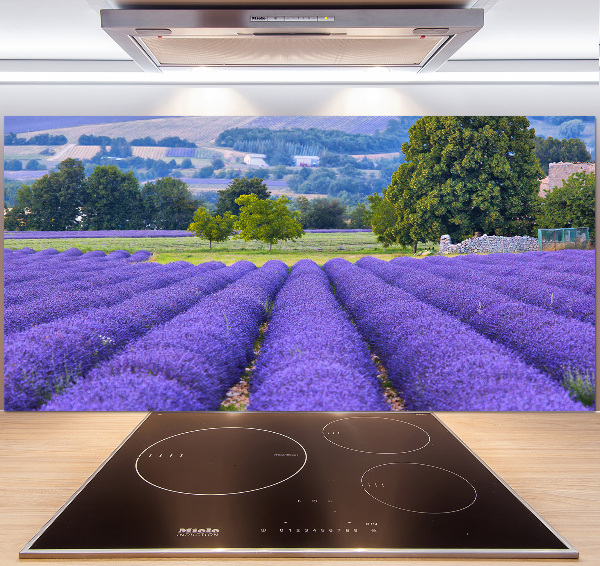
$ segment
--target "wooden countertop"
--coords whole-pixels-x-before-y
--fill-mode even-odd
[[[457,413],[436,413],[450,428],[538,513],[581,553],[579,560],[441,560],[403,559],[218,559],[106,560],[113,566],[163,564],[176,565],[193,562],[209,566],[218,566],[300,563],[304,566],[362,564],[366,566],[415,562],[437,566],[469,563],[498,566],[537,562],[548,566],[573,563],[599,566],[600,562],[600,413]],[[61,563],[70,565],[93,564],[99,560],[18,560],[18,553],[144,417],[145,413],[0,413],[0,566],[30,566]]]

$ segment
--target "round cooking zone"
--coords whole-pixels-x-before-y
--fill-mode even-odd
[[[477,498],[477,492],[471,483],[460,475],[442,468],[418,463],[389,463],[373,467],[363,474],[361,481],[363,488],[371,497],[384,504],[402,510],[416,513],[437,514],[451,513],[463,510],[471,506]]]
[[[323,429],[323,434],[326,439],[336,445],[349,450],[365,453],[378,454],[399,454],[411,452],[424,448],[430,441],[430,436],[425,430],[418,426],[401,420],[384,417],[350,417],[336,420],[326,425]]]
[[[283,482],[296,475],[306,465],[307,453],[303,446],[294,439],[279,433],[263,429],[239,427],[224,427],[194,430],[174,435],[159,441],[146,448],[138,457],[135,464],[138,475],[150,485],[171,492],[190,495],[229,495],[250,492],[268,488]]]

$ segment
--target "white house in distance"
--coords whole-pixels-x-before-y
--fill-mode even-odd
[[[244,163],[251,166],[256,167],[268,167],[268,165],[264,159],[267,156],[264,154],[247,154],[244,158]]]
[[[319,164],[319,156],[294,156],[293,158],[295,162],[295,167],[317,167]]]

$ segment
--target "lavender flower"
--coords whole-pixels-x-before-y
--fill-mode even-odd
[[[336,288],[336,296],[348,311],[363,336],[368,340],[387,368],[390,379],[399,390],[405,401],[407,408],[415,410],[584,410],[582,404],[572,400],[563,388],[549,377],[527,365],[505,348],[488,340],[458,321],[396,287],[387,284],[371,272],[340,259],[334,259],[325,264],[324,269]],[[370,258],[362,264],[374,267],[377,260]]]
[[[250,410],[384,410],[388,408],[384,402],[374,365],[365,344],[335,299],[327,278],[321,269],[312,260],[301,260],[292,268],[290,277],[276,299],[266,335],[256,366],[252,383]]]
[[[559,381],[563,380],[568,372],[578,372],[594,381],[595,371],[595,339],[594,326],[575,320],[566,318],[540,308],[517,301],[484,286],[464,283],[443,278],[421,269],[413,269],[411,258],[401,261],[395,261],[389,264],[374,258],[362,258],[358,264],[422,301],[431,305],[457,318],[491,340],[503,344],[524,360]]]
[[[240,262],[232,267],[202,272],[193,267],[186,270],[197,276],[189,276],[167,287],[140,293],[127,300],[110,307],[89,310],[83,314],[69,317],[8,336],[5,341],[5,409],[10,410],[23,410],[36,408],[49,399],[54,392],[63,390],[89,371],[97,363],[112,356],[127,344],[186,310],[205,296],[221,289],[228,283],[227,278],[238,278],[256,267],[249,262]],[[226,278],[220,275],[221,271],[225,272]]]
[[[258,335],[260,325],[266,317],[266,306],[274,297],[287,275],[287,267],[280,261],[268,261],[262,268],[249,271],[247,265],[238,266],[237,273],[243,268],[247,274],[224,289],[205,298],[183,313],[139,339],[129,344],[125,351],[91,371],[88,376],[54,398],[44,406],[44,410],[87,410],[92,407],[107,410],[148,410],[216,410],[226,392],[241,376],[253,355],[253,345]],[[105,393],[113,388],[123,388],[118,395]],[[173,396],[166,393],[168,384],[173,384]],[[143,394],[136,393],[139,385],[143,384]],[[177,396],[182,398],[181,406],[177,404]]]

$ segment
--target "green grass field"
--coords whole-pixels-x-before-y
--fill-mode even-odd
[[[300,240],[277,243],[270,252],[267,245],[258,241],[245,242],[241,240],[231,239],[222,243],[213,243],[211,251],[208,246],[208,242],[195,237],[149,238],[89,238],[41,239],[12,239],[4,240],[4,247],[15,250],[28,247],[37,251],[49,248],[63,251],[69,248],[77,248],[83,252],[99,250],[109,253],[116,250],[122,250],[132,253],[139,250],[147,250],[153,253],[152,260],[163,264],[181,260],[196,264],[212,260],[221,261],[228,265],[243,259],[248,260],[259,266],[271,259],[279,259],[291,266],[300,259],[309,258],[321,265],[333,257],[341,257],[353,262],[363,256],[369,255],[386,259],[402,255],[411,255],[411,248],[391,247],[384,249],[376,240],[375,236],[369,232],[340,233],[306,233]],[[419,245],[418,251],[433,250],[434,246],[430,244]]]

